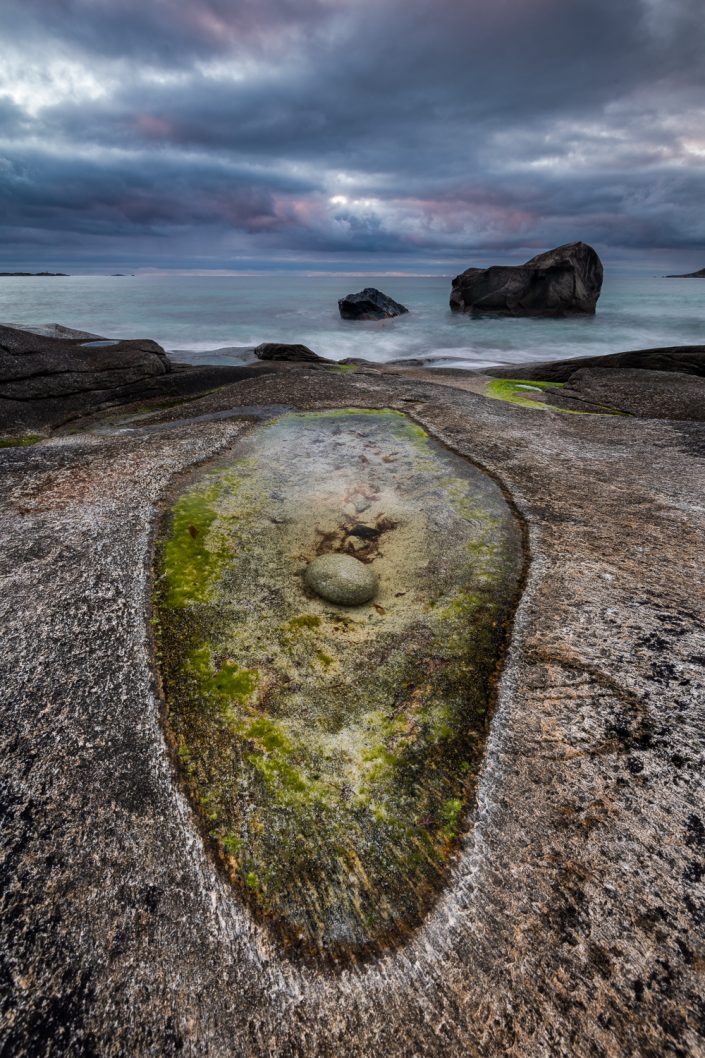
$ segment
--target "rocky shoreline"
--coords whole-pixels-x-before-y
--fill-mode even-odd
[[[143,410],[192,400],[222,386],[280,371],[293,372],[300,366],[411,376],[462,383],[503,378],[556,385],[556,391],[544,396],[557,407],[579,406],[581,410],[599,412],[607,406],[618,412],[656,418],[701,420],[704,412],[705,345],[668,347],[477,370],[428,367],[425,361],[396,361],[380,364],[357,357],[337,363],[301,344],[262,343],[239,366],[195,366],[171,361],[162,347],[152,340],[108,339],[54,324],[26,330],[0,325],[0,436],[49,435],[53,430],[80,425],[84,419],[126,406]],[[482,393],[482,383],[474,385]]]
[[[590,361],[473,372],[275,361],[246,367],[173,371],[149,342],[92,347],[101,372],[115,372],[110,386],[75,386],[91,373],[65,368],[3,375],[3,433],[19,441],[30,431],[46,435],[38,444],[0,450],[3,551],[2,792],[4,801],[1,1052],[14,1055],[177,1056],[384,1056],[636,1058],[705,1054],[701,969],[705,955],[705,799],[702,788],[705,636],[702,392],[705,348],[648,351]],[[390,408],[495,481],[521,522],[526,569],[477,777],[443,886],[410,936],[356,965],[317,963],[284,951],[218,864],[180,779],[176,748],[169,741],[151,621],[156,532],[196,469],[212,467],[245,438],[256,450],[267,424],[281,413]],[[9,350],[4,330],[0,344],[17,361],[30,340]]]

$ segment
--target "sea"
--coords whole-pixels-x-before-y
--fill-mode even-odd
[[[112,338],[152,338],[161,344],[177,361],[195,364],[235,364],[248,360],[247,350],[263,342],[304,343],[320,355],[337,360],[356,356],[377,362],[422,360],[430,366],[468,368],[607,353],[663,346],[705,343],[705,280],[616,275],[607,277],[595,317],[567,319],[472,317],[452,313],[449,308],[450,277],[409,275],[306,275],[272,272],[255,275],[140,274],[133,276],[0,277],[0,321],[17,326],[58,323]],[[337,310],[338,298],[367,286],[375,286],[408,307],[409,314],[381,322],[342,321]]]

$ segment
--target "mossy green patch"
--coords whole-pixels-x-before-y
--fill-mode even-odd
[[[216,850],[252,907],[285,943],[313,956],[344,958],[375,950],[414,927],[442,880],[472,798],[472,777],[482,755],[494,677],[522,565],[519,528],[498,487],[484,474],[432,442],[424,431],[398,412],[348,409],[288,416],[255,430],[221,465],[195,478],[175,503],[159,546],[156,591],[157,632],[169,730],[184,780]],[[329,550],[362,554],[381,580],[375,603],[344,611],[308,594],[301,575],[312,557]],[[375,528],[374,545],[363,542],[351,531],[361,522]]]
[[[242,848],[242,839],[236,835],[230,834],[220,834],[216,836],[228,856],[237,857]]]
[[[532,399],[531,394],[533,392],[562,388],[563,384],[559,383],[516,379],[506,379],[502,378],[493,380],[486,384],[485,392],[488,397],[505,401],[519,406],[545,410],[549,407],[553,410],[563,410],[553,406],[548,406],[545,402],[538,399]]]
[[[173,507],[171,532],[165,544],[162,561],[162,574],[166,589],[163,598],[165,605],[178,607],[207,602],[210,592],[226,563],[232,556],[232,540],[216,528],[211,534],[218,516],[216,504],[224,485],[219,480],[201,492],[184,494]],[[229,485],[233,490],[236,484],[230,480]]]
[[[231,660],[226,660],[218,667],[214,666],[211,645],[206,642],[190,650],[184,659],[184,672],[197,683],[199,692],[204,698],[227,706],[235,701],[240,703],[250,700],[259,682],[258,670],[244,669]]]
[[[443,829],[446,836],[449,841],[453,841],[458,835],[458,830],[463,811],[463,801],[459,798],[450,798],[442,804],[441,815],[444,825]]]
[[[0,438],[0,448],[17,447],[25,447],[33,445],[45,439],[42,435],[24,435],[16,437],[8,437]]]
[[[399,420],[400,424],[413,425],[403,414],[395,409],[385,408],[356,408],[347,407],[343,408],[334,408],[317,411],[296,413],[296,418],[302,422],[307,420],[322,421],[333,419],[347,419],[352,415],[358,417],[386,418]],[[270,425],[275,425],[283,421],[292,419],[292,415],[285,415],[281,419],[273,420]]]
[[[212,686],[215,691],[224,698],[242,701],[249,699],[257,688],[259,673],[255,670],[240,669],[235,663],[227,660],[212,678]]]
[[[485,387],[485,395],[493,399],[498,399],[519,406],[571,415],[624,415],[625,413],[607,406],[600,406],[601,411],[581,410],[574,408],[567,408],[532,397],[532,393],[549,390],[559,390],[564,388],[564,383],[546,381],[500,378],[488,382]]]

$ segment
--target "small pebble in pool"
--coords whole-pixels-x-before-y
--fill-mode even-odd
[[[307,567],[304,577],[306,585],[317,594],[328,601],[345,606],[358,606],[370,601],[376,594],[379,586],[377,576],[369,567],[350,555],[330,553],[315,558]]]
[[[365,540],[375,540],[380,536],[381,530],[361,523],[358,523],[349,530],[350,535]]]

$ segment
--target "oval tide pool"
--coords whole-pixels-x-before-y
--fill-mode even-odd
[[[167,729],[188,793],[221,865],[258,916],[291,951],[332,960],[352,959],[396,943],[417,924],[446,877],[447,864],[466,823],[483,750],[496,677],[520,581],[523,560],[520,525],[493,479],[435,442],[399,412],[347,410],[285,416],[248,434],[223,460],[192,477],[168,513],[157,549],[155,612]],[[308,588],[303,574],[315,556],[337,552],[354,556],[373,570],[380,587],[370,603],[346,607],[327,602]]]

